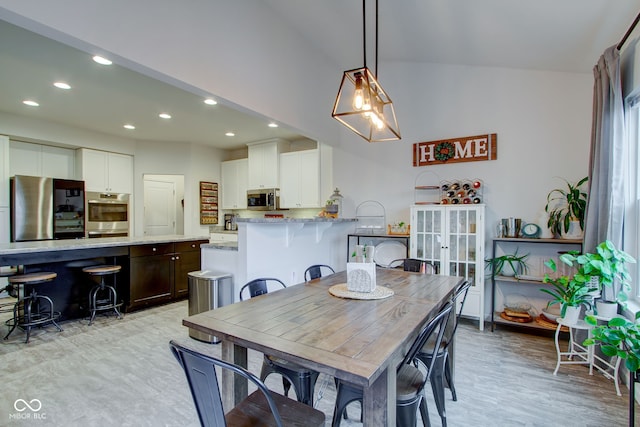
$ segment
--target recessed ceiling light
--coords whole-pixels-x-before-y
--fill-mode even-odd
[[[233,132],[228,132],[226,133],[225,134],[225,135],[230,137],[235,136],[235,133]]]
[[[39,105],[40,104],[36,102],[31,100],[25,100],[24,99],[23,104],[34,107],[38,107]]]
[[[216,105],[217,103],[218,102],[213,99],[209,98],[208,98],[204,100],[204,103],[208,105]]]
[[[159,116],[160,118],[167,119],[171,119],[171,115],[166,113],[160,113]]]
[[[101,56],[97,55],[95,56],[93,56],[93,60],[97,63],[103,65],[111,65],[112,63],[113,62]]]
[[[130,124],[125,124],[123,127],[126,129],[130,130],[134,130],[135,128],[136,127]]]
[[[68,90],[71,89],[71,86],[64,82],[56,82],[55,81],[54,86],[60,89]]]
[[[278,126],[279,125],[273,122],[272,122],[267,125],[272,128],[277,128]]]

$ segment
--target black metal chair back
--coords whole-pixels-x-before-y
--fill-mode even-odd
[[[269,292],[268,285],[270,283],[274,283],[281,286],[282,288],[286,288],[286,285],[280,280],[276,278],[257,278],[247,283],[242,287],[240,291],[239,296],[240,301],[244,301],[244,296],[243,296],[245,289],[248,289],[250,299],[251,298],[265,294]]]
[[[330,271],[332,275],[335,271],[331,266],[322,264],[317,264],[311,266],[306,269],[304,276],[305,281],[309,281],[312,280],[317,279],[323,276],[322,272],[323,268]]]
[[[405,364],[412,364],[416,359],[418,353],[433,334],[436,333],[435,339],[436,351],[443,339],[446,328],[446,324],[453,306],[451,302],[447,302],[436,316],[425,325],[418,336],[413,343],[403,359],[397,370],[399,371]],[[433,369],[433,359],[430,364],[426,366],[428,370],[425,380],[425,384],[429,379],[429,375]]]
[[[219,385],[215,367],[218,366],[224,369],[228,369],[252,382],[264,395],[270,411],[274,418],[277,426],[283,426],[278,409],[269,391],[262,381],[250,372],[239,366],[194,351],[171,341],[170,346],[173,353],[183,369],[187,378],[190,390],[197,410],[201,425],[207,427],[213,427],[226,426],[225,413],[223,408]]]
[[[396,268],[402,266],[404,271],[415,272],[421,272],[427,274],[437,274],[437,270],[434,265],[424,260],[411,258],[402,258],[391,261],[388,265],[388,268]]]

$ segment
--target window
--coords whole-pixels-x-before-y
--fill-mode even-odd
[[[623,249],[637,260],[640,260],[640,172],[640,92],[633,96],[629,96],[626,103],[625,110],[627,128],[624,158],[627,160],[625,175],[626,188],[625,201],[624,236],[624,245]],[[628,296],[630,300],[634,300],[640,304],[640,269],[636,263],[628,265],[631,276],[632,293]]]

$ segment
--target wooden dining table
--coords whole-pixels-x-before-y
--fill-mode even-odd
[[[363,425],[380,425],[389,426],[395,424],[396,368],[420,330],[452,296],[454,291],[463,281],[463,277],[421,274],[394,269],[376,268],[376,284],[393,290],[393,295],[382,299],[355,299],[333,296],[328,290],[333,286],[347,282],[345,271],[191,316],[183,319],[183,325],[217,337],[221,340],[222,359],[247,367],[247,348],[294,362],[305,367],[334,377],[363,389]],[[226,412],[248,395],[247,381],[223,371],[222,381],[223,401]]]

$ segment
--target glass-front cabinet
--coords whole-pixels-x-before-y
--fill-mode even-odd
[[[469,205],[451,206],[435,205],[431,206],[415,205],[411,209],[410,257],[414,258],[423,259],[435,266],[438,274],[457,276],[462,276],[472,284],[467,296],[463,312],[464,316],[478,318],[480,331],[484,326],[484,249],[485,245],[484,224],[484,205]]]

